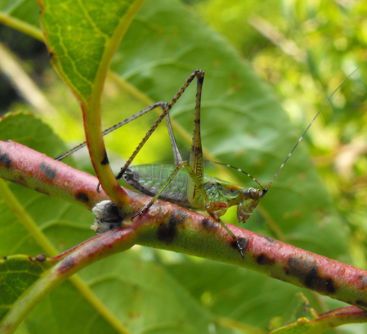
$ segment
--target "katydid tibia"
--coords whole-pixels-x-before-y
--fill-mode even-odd
[[[107,134],[152,110],[160,107],[162,112],[118,173],[116,179],[123,178],[125,182],[139,191],[152,197],[151,201],[139,212],[134,217],[144,214],[158,198],[192,209],[207,211],[210,216],[220,223],[233,239],[241,255],[244,250],[233,233],[220,219],[230,206],[237,206],[237,217],[239,222],[246,222],[257,206],[261,198],[265,195],[280,172],[302,140],[310,127],[321,111],[317,112],[284,160],[279,166],[272,179],[266,187],[262,186],[252,175],[240,169],[227,164],[219,163],[228,167],[233,168],[246,175],[260,187],[258,188],[244,188],[204,174],[203,158],[200,129],[201,96],[204,77],[204,71],[196,70],[188,78],[169,103],[157,102],[108,129],[103,131],[103,135]],[[189,161],[184,161],[177,146],[170,120],[169,111],[196,77],[197,87],[194,117],[194,130]],[[152,164],[131,166],[132,161],[164,118],[166,121],[174,157],[175,165],[156,165]],[[61,160],[86,145],[85,141],[55,159]],[[340,88],[340,84],[330,97]]]

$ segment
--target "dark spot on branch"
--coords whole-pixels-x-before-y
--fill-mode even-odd
[[[40,169],[47,178],[52,180],[53,179],[55,178],[56,174],[56,170],[53,168],[47,165],[46,163],[42,162],[39,166]]]
[[[337,290],[332,279],[328,277],[323,277],[319,275],[317,266],[313,262],[293,257],[288,259],[288,267],[286,270],[286,274],[297,277],[305,286],[311,289],[328,294],[333,294]]]
[[[367,277],[362,275],[360,276],[359,277],[359,278],[363,285],[363,287],[364,289],[367,285]]]
[[[4,165],[7,169],[8,168],[11,166],[12,162],[10,156],[6,153],[1,153],[0,151],[0,164]]]
[[[335,290],[334,284],[331,278],[327,278],[319,276],[318,271],[316,266],[315,265],[308,273],[305,278],[305,285],[310,288],[319,291],[323,291],[331,294],[335,292],[336,288]]]
[[[276,243],[276,241],[272,238],[268,236],[265,236],[265,239],[270,243]]]
[[[173,241],[176,237],[178,233],[178,226],[183,223],[185,219],[185,215],[179,215],[173,214],[170,218],[168,222],[160,224],[157,230],[157,239],[168,244],[169,243],[173,242]]]
[[[177,229],[176,225],[167,223],[163,223],[159,225],[157,232],[157,236],[158,240],[159,240],[166,243],[171,243],[175,238],[177,234]]]
[[[202,226],[207,230],[212,231],[216,231],[218,228],[218,224],[217,224],[211,220],[206,218],[201,221]]]
[[[86,203],[90,202],[89,201],[89,198],[87,194],[81,191],[82,192],[79,192],[75,194],[75,198],[79,201]]]
[[[275,260],[271,258],[270,258],[265,254],[261,253],[263,254],[258,255],[256,258],[256,262],[261,265],[273,265],[275,262]]]
[[[4,255],[3,260],[7,260],[8,258],[9,257],[5,256]]]
[[[102,161],[101,160],[101,165],[105,165],[109,164],[109,160],[107,154],[106,150],[105,152],[104,150],[104,157]]]
[[[298,277],[302,275],[303,273],[301,263],[297,258],[291,257],[288,260],[288,265],[285,269],[286,274],[289,275],[293,275]]]

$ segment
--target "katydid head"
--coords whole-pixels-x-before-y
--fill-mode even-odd
[[[232,165],[219,162],[214,162],[217,164],[223,165],[249,177],[253,182],[257,184],[259,188],[245,188],[218,180],[215,182],[208,182],[204,187],[206,193],[209,200],[209,205],[207,208],[207,212],[212,212],[217,211],[216,215],[219,216],[224,214],[229,207],[233,206],[237,206],[237,215],[238,221],[243,223],[247,221],[257,206],[261,198],[267,193],[268,189],[263,186],[254,176],[240,168],[232,166]]]
[[[251,188],[244,189],[236,185],[231,184],[219,181],[215,182],[208,182],[204,184],[204,190],[208,199],[208,202],[206,206],[207,211],[218,217],[224,214],[230,206],[237,206],[237,216],[239,222],[246,222],[251,215],[253,211],[257,206],[260,199],[267,193],[267,189],[261,186],[261,189]]]

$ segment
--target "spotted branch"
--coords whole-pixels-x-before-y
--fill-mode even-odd
[[[238,239],[244,250],[244,258],[239,255],[235,242],[222,227],[210,218],[163,201],[157,201],[147,213],[131,221],[129,212],[139,210],[149,202],[150,198],[129,190],[125,190],[129,196],[129,209],[125,212],[123,208],[117,209],[121,221],[119,229],[90,239],[78,246],[78,257],[68,262],[74,264],[63,267],[63,271],[70,272],[79,268],[76,264],[88,257],[88,262],[107,256],[113,247],[114,252],[127,249],[125,242],[120,240],[120,245],[116,244],[116,235],[129,229],[133,235],[129,242],[191,254],[237,265],[266,274],[271,277],[302,287],[306,288],[367,310],[367,272],[349,265],[313,253],[256,233],[228,224],[227,225]],[[82,172],[15,142],[0,142],[0,176],[6,179],[43,193],[79,203],[91,209],[98,202],[108,199],[105,193],[96,191],[98,180],[89,174]],[[65,262],[69,256],[75,256],[74,251],[68,251],[57,258]]]

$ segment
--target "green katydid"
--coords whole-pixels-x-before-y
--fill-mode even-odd
[[[125,182],[143,193],[153,197],[151,201],[139,212],[134,215],[134,217],[145,213],[158,198],[192,209],[207,211],[209,215],[222,225],[233,239],[241,255],[243,255],[242,247],[232,232],[220,219],[230,206],[237,206],[237,217],[239,222],[246,222],[249,218],[261,199],[267,192],[278,175],[304,137],[310,127],[322,110],[318,111],[278,168],[272,179],[266,187],[262,186],[254,177],[241,169],[223,163],[219,163],[245,174],[257,184],[260,188],[244,188],[204,174],[203,159],[200,129],[200,117],[201,97],[204,75],[203,70],[196,70],[188,78],[169,103],[157,102],[108,129],[103,132],[104,135],[156,108],[160,107],[162,111],[158,118],[148,131],[133,153],[128,159],[116,177],[117,180],[123,178]],[[172,129],[169,114],[170,110],[195,78],[197,79],[197,87],[194,122],[194,130],[189,161],[184,161],[181,156]],[[163,119],[165,117],[175,161],[175,165],[161,165],[151,164],[131,166],[132,161]],[[60,160],[71,154],[86,145],[85,141],[55,159]],[[334,91],[330,97],[339,89],[341,83]]]

